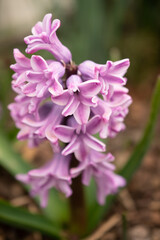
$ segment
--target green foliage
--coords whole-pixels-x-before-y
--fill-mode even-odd
[[[43,233],[51,236],[55,238],[53,239],[63,239],[59,237],[61,236],[60,229],[59,228],[53,226],[52,222],[45,217],[37,214],[32,214],[29,212],[23,209],[16,207],[14,207],[2,200],[0,200],[0,221],[5,223],[13,225],[23,229],[30,230],[39,231]]]

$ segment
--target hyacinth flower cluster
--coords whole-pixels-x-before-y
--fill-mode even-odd
[[[10,104],[9,108],[16,125],[20,130],[17,136],[19,140],[28,140],[30,146],[36,146],[47,139],[50,143],[53,150],[53,159],[40,168],[29,171],[28,174],[18,174],[17,179],[26,184],[31,185],[31,196],[39,195],[42,208],[47,205],[48,197],[48,193],[51,188],[55,188],[69,197],[72,193],[72,188],[71,186],[73,179],[80,175],[84,185],[89,185],[91,178],[94,178],[97,188],[97,200],[100,204],[104,204],[107,195],[116,193],[119,187],[125,186],[125,180],[114,172],[115,168],[113,164],[114,156],[110,153],[106,153],[106,145],[100,139],[112,138],[125,128],[124,119],[128,112],[128,108],[132,101],[125,86],[127,80],[124,76],[130,64],[128,59],[124,59],[116,62],[108,61],[104,64],[98,64],[92,61],[87,60],[78,65],[73,62],[70,50],[61,43],[57,36],[57,31],[60,26],[60,20],[56,19],[52,21],[52,15],[47,13],[42,22],[38,22],[32,29],[32,35],[26,37],[24,40],[27,45],[26,53],[33,54],[40,50],[44,50],[48,51],[53,55],[52,59],[47,60],[38,55],[33,55],[29,58],[22,54],[18,49],[14,49],[14,56],[16,63],[10,66],[14,71],[12,85],[13,90],[18,94],[15,98],[15,102]],[[72,163],[73,159],[77,161],[76,168]]]

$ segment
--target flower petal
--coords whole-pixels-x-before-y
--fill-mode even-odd
[[[70,142],[73,135],[75,129],[71,127],[62,125],[59,125],[55,127],[54,130],[56,136],[62,141],[68,143],[66,142]]]
[[[48,88],[49,92],[54,96],[59,96],[59,93],[60,95],[63,91],[63,89],[62,85],[58,82],[59,81],[55,79],[51,87]]]
[[[14,57],[17,63],[26,68],[30,68],[30,59],[29,59],[22,54],[19,50],[20,49],[14,49],[14,53],[13,51]]]
[[[94,134],[98,133],[101,129],[103,124],[102,120],[100,116],[95,116],[91,119],[90,119],[88,123],[87,122],[86,130],[88,133],[92,135],[93,134]]]
[[[46,62],[42,57],[37,55],[33,55],[31,58],[31,65],[33,69],[34,70],[40,72],[38,71],[42,72],[40,71],[44,70],[48,68],[48,66]]]
[[[106,145],[94,137],[88,134],[86,134],[84,138],[84,140],[85,144],[86,144],[93,149],[97,151],[101,151],[99,152],[104,151],[105,151],[106,146],[104,146]]]
[[[50,34],[51,28],[51,24],[52,14],[48,13],[50,14],[46,14],[43,19],[42,24],[43,32],[46,32],[48,36]]]
[[[111,69],[112,69],[113,74],[120,75],[120,76],[124,76],[124,74],[125,74],[127,70],[130,65],[130,63],[129,59],[125,59],[111,63],[113,64]]]
[[[30,81],[35,82],[39,82],[44,79],[44,75],[43,72],[39,72],[29,71],[26,73],[27,80]]]
[[[80,103],[75,112],[74,111],[74,116],[76,120],[79,124],[86,124],[88,121],[90,114],[90,107],[85,105],[81,103]]]
[[[120,76],[113,75],[109,74],[108,74],[103,77],[108,83],[113,84],[125,84],[126,82],[124,78]]]
[[[101,88],[101,84],[99,80],[98,80],[92,79],[94,80],[89,80],[84,82],[80,84],[79,85],[79,89],[81,94],[85,96],[95,96],[100,92]]]
[[[74,92],[76,92],[78,89],[78,85],[82,82],[81,78],[77,75],[74,74],[70,76],[67,80],[67,85],[68,89]]]
[[[74,152],[79,148],[79,144],[80,144],[77,136],[74,136],[69,144],[63,149],[62,154],[63,155],[65,156]]]
[[[74,114],[78,107],[80,103],[76,96],[74,95],[75,96],[71,96],[66,106],[62,112],[62,113],[64,116],[68,116]]]
[[[63,106],[67,104],[70,98],[70,94],[69,94],[68,90],[64,90],[63,93],[57,96],[52,95],[54,96],[52,96],[52,101],[56,104]],[[51,88],[49,88],[49,92],[52,94],[53,93]]]

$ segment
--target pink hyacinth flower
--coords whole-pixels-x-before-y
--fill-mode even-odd
[[[68,116],[73,114],[76,120],[79,124],[86,124],[89,118],[90,114],[90,109],[91,105],[93,107],[97,106],[97,99],[96,95],[100,92],[101,87],[101,83],[97,80],[94,79],[83,82],[82,82],[81,78],[77,75],[73,75],[67,79],[67,89],[63,91],[63,93],[57,96],[52,96],[52,100],[54,103],[65,107],[62,112],[63,116]]]
[[[52,53],[57,60],[66,62],[67,63],[71,61],[72,57],[71,53],[68,48],[63,45],[59,40],[56,34],[57,29],[60,27],[60,20],[56,19],[51,22],[52,16],[52,14],[46,14],[42,22],[38,22],[32,29],[32,35],[25,37],[24,42],[28,45],[26,51],[26,52],[31,54],[34,53],[39,50],[46,50]]]
[[[105,65],[97,64],[91,61],[85,61],[79,65],[78,69],[82,75],[83,75],[84,79],[95,78],[99,79],[101,81],[102,85],[101,93],[105,95],[107,95],[109,91],[111,91],[115,84],[116,85],[125,85],[126,83],[126,78],[124,78],[124,76],[130,64],[129,59],[125,59],[118,61],[114,62],[110,61],[107,61]]]
[[[54,130],[55,134],[62,142],[69,143],[63,150],[62,153],[63,155],[67,155],[76,151],[80,146],[84,146],[86,145],[93,149],[94,149],[101,152],[105,151],[105,144],[100,141],[91,135],[98,133],[100,131],[101,127],[101,118],[98,116],[96,116],[89,120],[89,122],[85,125],[79,125],[75,124],[75,126],[71,127],[72,126],[57,125]]]
[[[105,202],[106,197],[110,194],[115,194],[118,190],[119,187],[124,187],[126,183],[124,178],[118,175],[113,172],[115,170],[115,166],[111,163],[114,159],[113,155],[109,153],[107,154],[103,154],[92,149],[86,148],[86,147],[80,150],[80,148],[78,151],[83,151],[83,153],[80,153],[76,155],[81,157],[79,158],[80,162],[80,163],[77,168],[73,168],[70,170],[72,177],[75,177],[82,173],[82,183],[87,186],[89,185],[91,178],[92,177],[93,177],[96,183],[97,189],[97,199],[99,203],[99,204],[103,205]]]
[[[130,64],[129,59],[124,59],[116,62],[108,61],[104,64],[98,64],[92,61],[87,60],[78,65],[73,62],[70,50],[61,43],[57,36],[57,31],[60,26],[60,20],[56,19],[52,21],[52,14],[46,14],[42,21],[37,23],[32,29],[32,34],[24,39],[27,45],[26,52],[30,54],[34,53],[40,50],[47,50],[53,55],[50,60],[45,59],[39,55],[33,55],[29,58],[23,55],[18,49],[14,49],[14,56],[16,63],[10,66],[14,71],[12,85],[13,90],[18,94],[15,99],[15,102],[9,105],[12,117],[16,125],[20,130],[17,136],[19,140],[28,139],[30,146],[34,146],[45,140],[49,142],[54,152],[54,156],[52,160],[39,169],[32,170],[27,174],[20,174],[16,177],[21,181],[31,185],[31,196],[39,195],[41,199],[41,204],[44,208],[47,205],[49,189],[53,187],[64,193],[67,197],[71,195],[71,179],[76,177],[81,174],[83,184],[87,186],[93,176],[97,186],[97,199],[100,204],[104,204],[106,196],[117,192],[119,187],[125,186],[125,180],[121,177],[114,173],[115,168],[112,162],[114,158],[110,153],[106,154],[102,153],[106,150],[106,145],[95,137],[99,134],[100,138],[114,137],[119,132],[125,128],[124,119],[128,113],[128,109],[132,101],[128,93],[128,89],[124,87],[127,81],[125,74]],[[73,164],[77,160],[76,168],[72,168]]]
[[[98,100],[98,104],[96,108],[92,108],[93,114],[101,116],[102,122],[102,128],[100,131],[100,136],[101,138],[114,137],[121,131],[125,129],[124,119],[126,116],[128,112],[128,108],[132,102],[132,101],[131,97],[127,94],[128,91],[129,90],[123,87],[116,86],[114,91],[110,99],[105,101],[101,99]]]
[[[30,171],[26,174],[19,174],[15,177],[20,181],[31,186],[31,194],[32,196],[39,195],[40,197],[41,205],[42,207],[46,207],[48,200],[48,193],[50,189],[54,187],[55,188],[63,193],[68,197],[72,194],[72,191],[70,187],[71,183],[71,177],[69,174],[69,172],[70,156],[65,157],[60,154],[61,153],[55,153],[54,156],[53,160],[52,160],[42,167],[38,169],[35,169]]]
[[[17,71],[17,75],[13,75],[14,80],[12,81],[12,85],[14,89],[18,88],[21,93],[26,95],[27,96],[32,97],[36,97],[40,98],[44,96],[48,91],[49,87],[53,91],[55,95],[61,93],[63,89],[62,86],[59,81],[62,76],[64,75],[65,71],[64,67],[61,63],[54,61],[49,61],[49,63],[46,62],[41,56],[35,55],[32,56],[31,59],[27,59],[24,55],[21,56],[24,56],[23,62],[18,59],[20,58],[17,58],[17,51],[18,50],[14,51],[15,58],[17,61],[17,63],[11,66],[12,69]],[[26,61],[28,65],[24,68],[22,64],[23,63],[25,63]]]

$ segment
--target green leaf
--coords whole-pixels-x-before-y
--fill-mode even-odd
[[[154,129],[159,112],[160,108],[160,78],[159,76],[153,95],[152,100],[150,117],[147,125],[145,129],[142,137],[139,142],[136,146],[132,154],[126,164],[123,168],[119,173],[121,175],[129,182],[129,181],[135,172],[139,167],[142,161],[144,156],[149,148],[153,135]],[[111,195],[107,197],[106,204],[103,206],[98,205],[96,201],[94,196],[96,195],[96,190],[94,182],[91,182],[91,186],[85,188],[86,193],[86,197],[88,212],[88,233],[94,229],[100,221],[110,208],[114,201],[116,197],[116,195]]]
[[[28,163],[23,160],[18,153],[15,152],[11,145],[12,144],[7,138],[1,129],[0,138],[0,163],[8,172],[14,176],[19,173],[26,173],[33,168],[32,167],[29,163]],[[43,209],[44,214],[57,225],[67,221],[68,223],[69,217],[69,212],[68,201],[59,194],[56,190],[53,189],[50,191],[50,195],[48,205],[45,209]],[[29,189],[30,188],[25,185],[24,186],[28,191]],[[38,198],[34,199],[39,203],[39,202]]]
[[[23,209],[18,207],[14,207],[4,201],[0,199],[0,221],[4,223],[10,224],[19,227],[17,228],[22,228],[31,231],[31,230],[38,231],[51,236],[57,239],[63,239],[60,238],[61,232],[60,234],[60,229],[54,227],[52,222],[46,218],[42,216],[37,214],[33,214]]]

